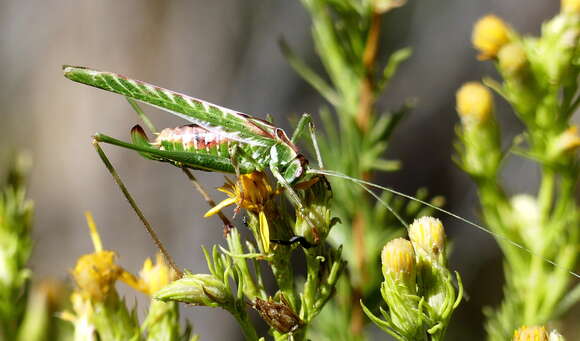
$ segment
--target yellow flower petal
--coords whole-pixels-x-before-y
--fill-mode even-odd
[[[235,198],[227,198],[211,209],[207,212],[205,213],[204,218],[210,217],[211,216],[217,213],[222,209],[228,206],[236,203],[236,202]]]
[[[259,231],[262,242],[263,248],[265,253],[269,253],[270,238],[269,229],[269,225],[265,214],[262,210],[259,213]]]

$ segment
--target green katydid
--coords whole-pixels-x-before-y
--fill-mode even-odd
[[[534,252],[504,236],[493,232],[487,228],[429,203],[389,188],[357,179],[332,171],[324,170],[317,144],[313,126],[309,115],[304,114],[291,138],[281,129],[266,121],[198,99],[111,72],[105,72],[77,66],[63,66],[64,75],[71,80],[116,93],[159,108],[185,119],[194,125],[167,131],[168,137],[172,134],[180,137],[175,139],[163,138],[156,143],[151,143],[146,137],[142,129],[138,126],[132,129],[132,143],[124,142],[102,134],[95,135],[95,140],[135,150],[148,158],[171,163],[177,166],[203,170],[242,174],[269,169],[275,178],[284,189],[300,214],[303,206],[295,190],[295,184],[309,181],[314,176],[334,176],[355,182],[372,195],[396,215],[390,206],[368,188],[371,187],[386,191],[421,203],[508,242],[514,246],[535,256]],[[316,152],[319,169],[308,168],[308,163],[295,145],[296,139],[302,135],[308,126],[310,130],[310,138]],[[542,257],[547,262],[554,266],[559,267],[553,260]],[[580,274],[567,270],[573,276],[580,278]],[[184,143],[185,134],[189,143]],[[309,224],[315,229],[314,224]]]

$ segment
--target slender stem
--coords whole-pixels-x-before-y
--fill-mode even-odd
[[[186,175],[189,179],[195,188],[209,205],[211,209],[216,206],[216,204],[205,190],[197,180],[190,170],[186,168],[181,168]],[[228,235],[234,226],[226,216],[219,210],[217,214],[222,221],[224,225],[224,235]]]
[[[362,61],[364,69],[364,76],[361,83],[358,112],[356,118],[357,125],[364,134],[367,131],[373,110],[375,99],[375,87],[373,73],[378,50],[380,34],[381,18],[381,14],[373,10],[371,17],[371,22]],[[364,324],[363,312],[360,306],[359,302],[362,297],[362,291],[361,284],[366,281],[365,236],[365,228],[366,222],[361,213],[357,213],[353,220],[353,237],[355,250],[356,264],[360,276],[357,283],[354,285],[352,299],[351,330],[354,335],[362,335]],[[370,180],[370,174],[358,174],[365,180]]]
[[[247,314],[245,312],[231,311],[232,314],[236,319],[242,330],[245,340],[250,341],[257,341],[259,337],[254,327],[248,318]]]
[[[133,198],[122,181],[118,174],[97,141],[93,139],[93,145],[95,148],[101,159],[119,187],[127,200],[143,224],[148,233],[157,247],[164,256],[167,262],[175,271],[179,277],[182,277],[183,273],[177,266],[172,258],[145,217]]]

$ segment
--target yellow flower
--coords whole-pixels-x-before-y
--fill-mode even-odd
[[[166,264],[162,254],[157,254],[156,259],[156,263],[154,266],[151,259],[147,258],[144,263],[140,274],[139,285],[146,294],[152,295],[159,290],[178,278],[177,272]]]
[[[500,18],[494,15],[487,15],[476,22],[472,35],[472,42],[475,48],[481,52],[478,58],[482,60],[494,58],[502,47],[509,42],[509,28]]]
[[[78,288],[78,292],[84,299],[94,301],[104,301],[114,287],[115,281],[123,274],[123,269],[115,263],[116,254],[112,251],[103,250],[102,243],[91,214],[87,212],[85,213],[90,230],[91,237],[93,241],[95,252],[81,256],[77,261],[76,265],[72,271],[72,275]]]
[[[230,197],[221,202],[206,213],[204,217],[212,216],[222,209],[233,204],[237,204],[238,208],[244,208],[255,213],[261,211],[269,200],[278,192],[273,190],[268,182],[264,173],[260,172],[254,172],[240,175],[237,182],[233,183],[230,179],[226,178],[227,183],[222,187],[217,189]]]
[[[548,341],[548,335],[545,327],[541,326],[532,326],[528,327],[524,326],[515,331],[513,338],[513,341]]]
[[[563,13],[578,14],[580,13],[580,0],[562,0],[561,3],[561,10]]]
[[[269,252],[269,227],[265,212],[266,204],[272,200],[274,196],[281,192],[273,190],[267,180],[266,175],[262,172],[255,172],[241,175],[234,184],[231,180],[226,178],[227,183],[222,187],[218,188],[218,190],[228,195],[228,198],[224,200],[207,212],[204,217],[212,216],[224,208],[233,204],[237,205],[236,212],[239,208],[243,208],[255,214],[258,214],[259,222],[259,233],[262,240],[262,245],[265,253]]]
[[[415,253],[412,244],[408,240],[401,238],[396,238],[387,243],[384,247],[381,254],[382,268],[383,274],[386,279],[389,276],[402,280],[410,284],[414,284],[416,275],[416,266]]]
[[[417,252],[421,251],[436,257],[444,251],[445,243],[445,235],[443,226],[440,220],[432,217],[422,217],[415,220],[409,227],[409,237]]]
[[[84,298],[94,301],[104,301],[110,291],[114,288],[114,284],[121,275],[123,271],[115,262],[115,253],[111,251],[102,251],[84,255],[79,258],[75,267],[71,273],[78,287],[79,291]]]
[[[464,125],[471,125],[474,123],[479,124],[487,121],[491,117],[493,109],[493,98],[491,92],[483,85],[477,82],[468,82],[459,89],[456,94],[456,108]]]

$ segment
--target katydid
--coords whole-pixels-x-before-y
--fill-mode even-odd
[[[307,182],[316,176],[334,176],[351,181],[359,185],[383,204],[406,226],[389,205],[369,189],[371,187],[390,192],[425,205],[506,241],[532,255],[540,257],[545,261],[556,267],[561,267],[552,260],[537,255],[531,250],[516,242],[485,227],[429,203],[389,188],[357,179],[332,171],[324,170],[316,140],[314,128],[309,115],[304,114],[291,138],[281,129],[264,120],[260,119],[198,99],[111,72],[106,72],[78,66],[63,66],[64,75],[71,80],[125,96],[169,112],[192,123],[193,125],[167,130],[154,142],[150,142],[141,128],[137,126],[131,130],[132,144],[101,134],[95,134],[95,140],[138,151],[142,155],[148,158],[171,163],[179,167],[202,170],[241,174],[269,169],[277,181],[285,190],[290,200],[295,206],[299,214],[302,214],[303,205],[295,189],[297,184]],[[302,135],[308,126],[310,138],[316,153],[319,169],[309,168],[307,160],[299,151],[295,144],[296,139]],[[275,240],[283,244],[302,241],[304,237],[296,236],[289,242]],[[580,278],[580,274],[567,270],[573,276]],[[309,222],[315,232],[316,227]]]

